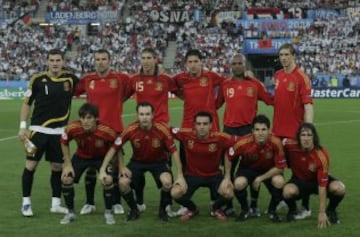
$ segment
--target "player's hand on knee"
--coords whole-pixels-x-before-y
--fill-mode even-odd
[[[98,178],[103,185],[106,185],[106,180],[107,180],[109,175],[107,174],[105,170],[100,170],[99,173]]]
[[[68,185],[72,184],[73,182],[74,177],[74,173],[70,172],[62,171],[62,175],[61,180],[63,184]]]
[[[127,167],[124,167],[120,168],[119,172],[120,178],[123,177],[125,177],[131,179],[132,175],[132,173]]]
[[[61,174],[62,179],[66,179],[65,178],[69,177],[73,178],[75,175],[75,173],[73,168],[71,164],[67,165],[65,165],[62,171],[62,176]]]
[[[186,186],[182,186],[182,185],[178,183],[174,183],[174,184],[171,190],[171,194],[172,198],[177,199],[184,195],[186,193],[187,189],[187,184]]]
[[[261,178],[257,177],[257,179],[256,177],[252,184],[252,186],[253,190],[258,191],[262,182]]]
[[[102,181],[101,181],[104,186],[108,186],[112,184],[113,182],[113,180],[111,176],[109,175],[105,175],[102,179]]]
[[[179,185],[182,190],[186,190],[183,192],[185,193],[187,189],[187,184],[184,178],[185,177],[178,177],[178,179],[174,182],[173,186],[175,185]]]
[[[228,198],[229,199],[233,197],[233,191],[234,187],[230,179],[224,178],[221,183],[218,190],[219,193],[226,198]]]

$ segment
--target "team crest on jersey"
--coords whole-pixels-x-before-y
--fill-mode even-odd
[[[70,83],[67,81],[65,81],[63,87],[64,85],[64,91],[70,91]]]
[[[308,168],[311,172],[315,172],[316,171],[316,167],[315,164],[311,163],[310,163],[308,167]]]
[[[161,82],[156,82],[155,90],[158,91],[162,91],[163,89],[163,83]]]
[[[273,157],[273,153],[269,151],[265,154],[265,159],[272,159]]]
[[[251,87],[247,88],[246,96],[247,95],[249,97],[254,97],[255,91],[254,93],[254,88]]]
[[[290,91],[294,91],[295,89],[295,83],[291,81],[292,82],[289,82],[287,90]]]
[[[200,86],[204,87],[207,86],[208,86],[208,79],[206,77],[202,77],[201,79],[200,77]]]
[[[104,145],[104,141],[100,139],[96,139],[95,142],[95,147],[98,148],[105,146]]]
[[[140,140],[141,139],[134,139],[133,144],[134,147],[138,149],[141,147]]]
[[[45,79],[44,77],[41,81],[41,82],[46,83],[47,81],[46,77]]]
[[[118,86],[117,80],[115,79],[110,79],[110,85],[109,83],[110,88],[117,88]]]
[[[89,84],[89,88],[93,90],[95,87],[95,81],[93,80],[91,80]]]
[[[217,144],[215,143],[211,143],[210,145],[209,143],[209,148],[208,148],[210,152],[214,152],[217,151]]]
[[[189,149],[193,149],[194,145],[194,141],[192,140],[188,140],[187,144]]]
[[[154,138],[153,140],[152,138],[152,147],[155,148],[159,148],[160,146],[160,140],[158,138]]]

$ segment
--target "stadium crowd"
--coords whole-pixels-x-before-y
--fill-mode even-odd
[[[47,11],[67,11],[88,10],[120,10],[124,6],[125,2],[124,0],[112,0],[108,1],[102,0],[95,0],[87,1],[79,0],[75,1],[71,0],[49,0],[47,6]]]
[[[309,28],[301,27],[287,31],[283,30],[273,30],[265,33],[253,27],[245,28],[232,22],[224,22],[217,24],[210,20],[211,16],[205,16],[208,20],[198,22],[193,17],[182,25],[170,23],[151,22],[147,11],[153,9],[182,9],[191,10],[198,9],[206,11],[210,2],[219,4],[212,7],[217,11],[227,11],[244,7],[288,7],[293,4],[299,7],[346,7],[355,5],[354,1],[286,1],[245,1],[244,6],[238,5],[240,1],[145,1],[49,1],[48,9],[55,10],[62,9],[66,10],[107,9],[124,11],[126,7],[129,11],[129,15],[123,18],[120,23],[99,25],[97,29],[97,34],[92,35],[82,32],[74,36],[78,30],[76,26],[66,25],[42,27],[35,25],[19,29],[18,26],[2,27],[0,32],[2,40],[0,44],[1,52],[0,76],[1,80],[26,80],[31,74],[44,68],[44,59],[40,57],[37,52],[47,51],[51,48],[55,47],[74,52],[67,60],[67,65],[80,75],[93,70],[92,53],[100,48],[107,48],[113,55],[113,67],[117,70],[132,73],[138,70],[140,61],[138,54],[145,47],[156,47],[160,62],[163,62],[169,41],[176,41],[176,51],[173,68],[168,70],[172,73],[177,72],[183,68],[183,54],[190,48],[201,48],[206,58],[205,64],[207,68],[226,74],[230,72],[228,60],[235,52],[241,52],[244,39],[251,38],[277,38],[288,37],[293,38],[299,49],[298,62],[312,78],[319,73],[331,73],[347,75],[360,75],[360,61],[359,57],[360,43],[359,35],[360,23],[359,16],[348,16],[335,19],[331,18],[316,18]],[[3,8],[12,11],[37,6],[38,1],[30,1],[26,4],[19,2],[16,6],[9,3],[13,1],[4,1]]]

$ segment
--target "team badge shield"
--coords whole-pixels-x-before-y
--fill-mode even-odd
[[[216,143],[213,143],[209,144],[209,150],[210,152],[214,152],[217,151],[217,144]]]

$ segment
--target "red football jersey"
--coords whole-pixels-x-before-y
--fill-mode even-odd
[[[130,141],[133,150],[133,154],[131,159],[144,163],[155,163],[159,161],[166,160],[168,159],[167,152],[173,153],[177,150],[174,142],[173,137],[170,132],[168,127],[163,124],[155,122],[152,127],[149,131],[141,129],[138,122],[134,122],[125,129],[121,135],[121,142],[117,139],[114,144],[115,149],[119,149],[128,141]]]
[[[123,129],[122,115],[123,111],[123,103],[130,95],[130,79],[126,74],[120,73],[114,71],[110,71],[109,74],[104,77],[100,77],[97,73],[91,73],[84,76],[77,85],[75,95],[79,95],[85,93],[87,94],[87,101],[97,106],[99,110],[99,120],[111,127],[117,132],[120,133]]]
[[[312,103],[311,90],[311,82],[307,75],[297,66],[291,73],[286,73],[283,69],[275,73],[275,85],[274,106],[273,129],[273,134],[279,137],[295,138],[297,130],[304,120],[304,104]]]
[[[212,128],[213,131],[219,131],[219,121],[218,116],[216,110],[216,106],[215,99],[220,85],[224,79],[223,77],[216,73],[210,71],[202,70],[200,77],[191,77],[188,73],[184,72],[176,75],[174,78],[178,88],[177,94],[184,100],[184,104],[183,119],[181,127],[186,128],[193,128],[194,124],[194,115],[201,111],[206,111],[211,113],[213,117],[213,121]]]
[[[285,145],[285,149],[287,153],[289,165],[294,175],[298,178],[305,181],[313,181],[317,180],[318,184],[322,187],[326,187],[328,183],[329,167],[329,156],[326,148],[316,149],[315,148],[310,151],[303,151],[296,141],[292,140],[288,140]]]
[[[154,108],[155,112],[154,117],[154,121],[158,122],[169,123],[168,100],[168,92],[176,92],[177,88],[174,80],[165,74],[161,74],[157,76],[142,75],[138,73],[133,76],[131,81],[131,85],[132,93],[135,92],[136,98],[137,103],[143,102],[147,102],[151,104]]]
[[[95,131],[90,133],[85,131],[82,127],[80,120],[77,120],[72,122],[66,127],[65,132],[61,137],[60,142],[66,145],[69,145],[69,142],[74,139],[77,144],[77,149],[75,153],[78,156],[83,159],[104,158],[107,152],[110,148],[115,140],[116,136],[116,132],[109,127],[103,124],[99,123]]]
[[[274,167],[281,169],[285,169],[287,165],[282,144],[280,139],[274,136],[270,135],[267,142],[263,145],[256,143],[253,134],[248,135],[243,137],[235,143],[233,147],[228,150],[228,154],[230,161],[237,157],[241,155],[241,158],[239,166],[248,168],[260,171],[267,171]]]
[[[234,137],[222,132],[211,132],[207,139],[199,139],[196,134],[194,130],[185,128],[179,130],[175,128],[171,130],[177,140],[178,139],[184,146],[186,157],[186,161],[185,174],[203,177],[215,176],[221,174],[219,167],[222,158],[227,149],[233,145],[235,141],[235,137]]]
[[[273,104],[271,94],[267,92],[263,84],[258,80],[247,76],[244,80],[239,80],[234,78],[230,78],[224,81],[221,85],[217,101],[217,107],[220,107],[224,102],[226,103],[224,115],[223,124],[229,127],[236,127],[245,126],[251,124],[253,120],[257,113],[258,105],[258,100],[264,101],[268,105]]]

